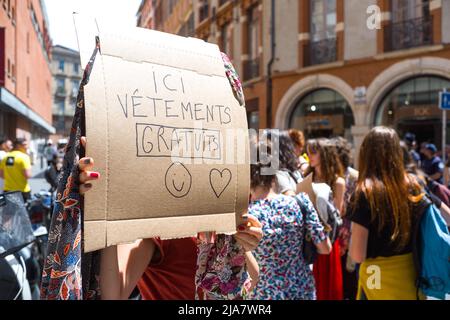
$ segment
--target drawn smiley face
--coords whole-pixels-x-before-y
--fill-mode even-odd
[[[165,176],[165,182],[166,188],[173,197],[177,198],[181,198],[186,197],[189,192],[191,188],[192,182],[192,177],[190,173],[186,167],[181,163],[175,161],[168,169]]]

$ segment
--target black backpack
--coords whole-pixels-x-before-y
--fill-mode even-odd
[[[319,217],[327,232],[331,242],[333,245],[338,236],[339,227],[342,226],[343,222],[342,218],[340,216],[339,211],[335,207],[331,201],[326,201],[327,214],[328,218],[327,221],[323,221],[318,213]],[[307,226],[305,221],[303,233],[304,234],[303,249],[303,257],[306,264],[312,264],[315,262],[317,255],[317,250],[316,246],[307,235]],[[295,198],[299,206],[303,216],[304,217],[309,209],[300,199],[297,195]]]

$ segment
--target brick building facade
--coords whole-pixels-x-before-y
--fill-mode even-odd
[[[52,77],[50,69],[51,47],[48,24],[44,2],[37,0],[1,0],[0,6],[0,134],[10,137],[25,137],[31,142],[30,146],[33,151],[37,151],[38,144],[43,142],[47,137],[55,131],[52,125],[52,95],[51,91]]]
[[[232,59],[244,83],[249,126],[256,128],[274,127],[283,129],[294,127],[303,130],[308,137],[341,135],[354,142],[357,149],[365,135],[374,125],[388,125],[397,129],[401,135],[407,132],[415,133],[419,141],[429,141],[441,145],[441,114],[437,106],[438,91],[450,87],[450,0],[241,0],[237,1],[209,0],[175,1],[164,1],[166,7],[153,11],[155,21],[162,21],[154,27],[165,32],[179,33],[180,28],[163,28],[171,21],[186,21],[181,18],[193,14],[196,33],[188,34],[218,44]],[[187,1],[193,5],[182,14],[173,10]]]

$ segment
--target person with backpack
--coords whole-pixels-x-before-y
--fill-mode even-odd
[[[310,160],[310,166],[307,172],[306,181],[311,180],[313,192],[311,197],[324,223],[328,224],[328,219],[334,217],[333,222],[333,229],[328,225],[328,231],[333,231],[335,236],[337,235],[337,227],[341,225],[340,216],[344,205],[345,185],[345,181],[343,177],[344,172],[335,147],[329,139],[312,139],[307,142],[307,153]],[[313,266],[313,270],[316,283],[318,300],[343,300],[343,280],[339,240],[332,236],[330,237],[334,240],[332,250],[329,255],[318,254]],[[326,213],[327,217],[323,217],[321,207],[326,208]],[[319,202],[325,203],[327,206],[320,206]],[[323,184],[327,185],[327,189],[323,187]]]
[[[259,158],[255,164],[251,164],[251,200],[248,213],[256,217],[262,224],[264,236],[254,253],[259,266],[259,280],[255,289],[250,298],[258,300],[316,300],[316,293],[314,279],[312,272],[305,260],[302,252],[306,237],[311,239],[318,253],[327,254],[331,251],[331,244],[320,221],[317,213],[308,197],[304,194],[297,195],[299,202],[293,197],[274,192],[273,186],[276,178],[275,174],[270,175],[263,170],[270,167],[271,152],[265,153],[265,146],[258,151]]]
[[[55,155],[52,162],[51,163],[45,171],[44,176],[47,182],[51,187],[52,191],[57,189],[58,181],[58,177],[61,171],[63,162],[63,159]]]
[[[269,130],[266,133],[266,137],[270,142],[274,155],[278,157],[279,168],[276,173],[274,191],[278,194],[282,194],[295,197],[297,185],[303,178],[299,170],[299,160],[295,152],[295,146],[287,131]]]
[[[412,231],[417,221],[413,209],[423,191],[416,179],[406,173],[403,161],[403,153],[397,133],[392,129],[385,127],[375,127],[368,134],[362,143],[359,155],[359,176],[356,189],[346,215],[352,222],[352,232],[349,251],[353,261],[361,264],[359,269],[358,300],[416,300],[416,289],[415,284],[416,278],[412,252]]]

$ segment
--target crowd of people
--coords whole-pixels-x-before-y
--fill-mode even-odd
[[[414,135],[408,133],[402,142],[395,130],[384,127],[374,127],[366,136],[359,151],[358,164],[359,172],[354,167],[350,144],[343,137],[306,139],[301,131],[265,130],[263,136],[252,142],[258,158],[250,165],[251,183],[248,212],[234,237],[221,238],[223,248],[239,245],[238,254],[228,261],[235,287],[240,283],[246,288],[236,293],[235,298],[244,296],[252,299],[339,300],[368,299],[418,299],[413,258],[412,230],[417,223],[415,205],[425,193],[439,209],[448,227],[450,223],[450,192],[447,186],[446,170],[433,144],[423,144],[418,151]],[[104,249],[101,254],[100,285],[105,299],[126,299],[137,289],[143,299],[194,299],[202,288],[203,298],[218,298],[211,292],[215,282],[218,291],[222,290],[222,280],[207,278],[198,279],[201,257],[210,258],[210,241],[199,247],[199,238],[186,238],[173,240],[145,239],[132,244],[115,246]],[[0,176],[5,180],[4,191],[21,191],[26,200],[30,195],[28,180],[31,176],[31,163],[26,153],[27,143],[25,139],[7,140],[1,141]],[[94,160],[87,157],[79,160],[81,191],[82,195],[93,187],[92,181],[100,178],[99,173],[94,171]],[[49,167],[46,171],[46,179],[56,189],[61,162],[53,148],[49,145],[47,157]],[[369,284],[367,271],[376,264],[383,273],[382,290],[374,290]],[[239,283],[240,271],[244,265],[249,277]],[[228,270],[226,266],[220,265],[219,269]],[[273,163],[279,166],[274,170]]]
[[[260,279],[252,297],[259,299],[310,299],[327,300],[380,299],[418,299],[412,251],[412,231],[418,220],[416,205],[424,194],[428,194],[439,208],[445,220],[449,226],[449,207],[448,187],[443,184],[444,168],[433,144],[424,144],[418,153],[414,135],[408,133],[402,142],[395,130],[384,127],[376,127],[369,132],[362,143],[358,158],[359,172],[354,169],[349,143],[341,137],[305,140],[302,132],[295,130],[284,131],[266,130],[265,135],[260,141],[253,141],[258,147],[258,161],[251,165],[251,201],[248,212],[261,221],[264,236],[254,253],[260,268]],[[370,267],[374,265],[380,267],[383,276],[381,290],[369,286]],[[316,246],[317,254],[312,261],[305,257],[306,243],[308,239]],[[279,169],[270,174],[268,170],[271,164],[267,159],[279,156]],[[330,206],[334,208],[342,220],[330,220]],[[320,204],[328,201],[328,210]],[[337,236],[332,232],[337,223]]]
[[[350,144],[341,137],[305,140],[303,133],[297,130],[282,131],[265,129],[263,138],[251,142],[258,158],[251,165],[251,190],[247,218],[249,223],[240,225],[233,239],[244,248],[245,256],[230,259],[245,264],[249,275],[245,296],[251,299],[340,300],[365,299],[417,299],[416,274],[413,258],[412,230],[417,223],[416,205],[427,193],[439,209],[446,224],[450,225],[449,199],[444,197],[447,187],[439,182],[443,177],[436,172],[441,166],[436,164],[436,149],[428,143],[417,153],[409,135],[402,142],[395,130],[384,127],[375,127],[367,135],[362,143],[358,158],[359,172],[353,168]],[[103,292],[109,293],[101,298],[127,298],[136,285],[145,299],[173,299],[194,298],[196,289],[203,289],[205,298],[218,297],[217,293],[223,285],[221,275],[229,268],[239,270],[233,261],[208,261],[203,265],[220,264],[213,277],[202,281],[193,281],[202,265],[198,259],[202,256],[215,260],[214,256],[195,252],[196,239],[175,240],[145,239],[130,245],[120,245],[101,250],[102,261],[99,279]],[[88,157],[79,160],[81,192],[86,193],[94,186],[90,181],[100,179],[99,174],[93,170],[93,159]],[[381,269],[382,277],[380,286],[371,287],[369,279],[373,265]],[[227,241],[231,243],[231,238],[222,243],[220,251],[225,251]],[[276,170],[271,166],[278,163]],[[240,281],[233,279],[235,285]]]
[[[17,191],[21,192],[25,202],[31,198],[31,188],[28,180],[32,178],[32,160],[30,154],[28,141],[24,138],[17,138],[13,140],[9,138],[0,138],[0,192],[10,192]],[[56,190],[58,180],[58,176],[62,166],[63,158],[58,152],[56,147],[51,140],[49,140],[43,150],[43,155],[46,159],[47,167],[44,172],[44,176],[51,190]]]

